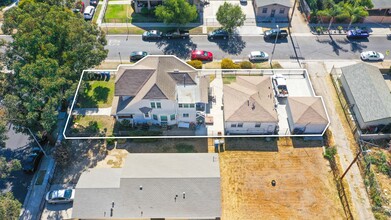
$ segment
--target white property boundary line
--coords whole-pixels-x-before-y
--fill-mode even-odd
[[[303,134],[295,135],[224,135],[226,134],[221,135],[185,136],[129,136],[107,137],[82,137],[74,136],[70,137],[66,136],[67,129],[73,110],[74,106],[76,102],[82,80],[85,72],[117,72],[121,66],[134,66],[137,62],[133,64],[122,64],[118,65],[117,69],[95,70],[97,69],[83,70],[81,75],[72,103],[63,131],[63,135],[65,139],[72,140],[105,139],[161,139],[170,138],[174,139],[192,138],[249,138],[286,137],[319,137],[323,136],[330,124],[330,119],[322,96],[312,96],[315,97],[320,97],[322,102],[323,107],[326,113],[327,118],[328,122],[322,134],[315,134],[301,135]],[[315,95],[310,78],[306,69],[283,69],[284,71],[303,71],[305,75],[305,78],[307,78],[313,95]],[[221,69],[208,69],[207,71],[213,72],[214,71],[222,71]],[[236,69],[226,69],[224,71],[239,71]],[[151,56],[176,56],[170,55],[148,55]],[[271,71],[281,71],[282,69],[273,69]],[[199,72],[198,73],[202,72],[202,70],[195,69]],[[247,71],[258,71],[253,69]],[[271,69],[266,69],[266,71],[270,71]],[[263,70],[260,68],[259,72]],[[189,66],[187,63],[183,62]]]

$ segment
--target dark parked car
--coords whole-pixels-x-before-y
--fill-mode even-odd
[[[270,29],[272,30],[265,31],[264,36],[265,39],[275,39],[277,37],[279,39],[286,39],[288,36],[288,32],[286,30],[276,29]]]
[[[189,38],[189,32],[187,31],[170,31],[165,33],[164,32],[163,37],[167,37],[165,38],[169,39],[181,38],[184,39]]]
[[[359,30],[349,30],[347,33],[347,38],[352,39],[364,39],[369,37],[369,33],[367,31],[358,29]]]
[[[137,61],[143,58],[148,55],[148,53],[144,51],[133,51],[130,55],[130,61]]]
[[[33,148],[29,155],[22,160],[22,165],[23,171],[28,172],[35,172],[37,169],[39,165],[41,158],[42,160],[43,152],[38,148]]]
[[[95,7],[98,5],[99,1],[100,0],[90,0],[90,5],[94,6]]]
[[[147,31],[142,34],[142,39],[145,40],[157,40],[162,38],[162,32],[161,32],[157,30],[149,30],[151,31]]]
[[[218,29],[213,31],[208,34],[208,39],[212,40],[215,39],[226,39],[230,36],[229,35],[228,31],[227,31],[223,29]]]

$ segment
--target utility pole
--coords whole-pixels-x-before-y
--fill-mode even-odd
[[[295,12],[297,1],[299,0],[295,0],[294,3],[291,15],[289,19],[289,26],[287,27],[291,27],[291,23],[293,18],[294,10]]]
[[[345,176],[352,166],[357,160],[359,158],[360,154],[364,152],[365,153],[369,153],[371,150],[362,151],[361,146],[360,149],[353,161],[351,163],[346,170],[342,175],[340,179],[341,180],[342,180],[344,176]]]
[[[277,29],[277,32],[273,47],[273,48],[270,60],[270,65],[271,69],[273,69],[272,64],[272,62],[273,58],[276,45],[278,39],[279,29],[279,25],[276,25]]]

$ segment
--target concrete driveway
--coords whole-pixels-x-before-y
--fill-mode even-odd
[[[45,203],[45,207],[43,211],[41,216],[41,220],[55,220],[70,219],[72,214],[73,207],[73,203],[57,204],[50,204],[46,202]],[[67,188],[73,188],[76,186],[73,184],[68,184],[64,185],[58,184],[60,185],[52,185],[49,190],[53,190]]]
[[[239,28],[237,30],[239,34],[243,36],[246,35],[259,35],[263,34],[262,28],[257,26],[256,22],[254,9],[252,3],[253,2],[248,0],[246,4],[241,4],[239,0],[232,0],[227,2],[232,4],[235,5],[240,5],[244,14],[246,15],[246,19],[243,26]],[[203,12],[204,20],[204,25],[213,27],[220,26],[216,18],[216,14],[218,10],[218,8],[226,1],[219,0],[210,0],[208,5],[204,6]]]

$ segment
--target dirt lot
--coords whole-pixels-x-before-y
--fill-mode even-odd
[[[299,148],[288,146],[279,147],[277,151],[226,151],[220,154],[221,184],[222,190],[222,219],[229,220],[244,219],[344,219],[345,217],[333,179],[332,173],[327,160],[322,157],[323,149],[320,147],[311,147]],[[272,187],[271,180],[276,180],[276,186]]]

